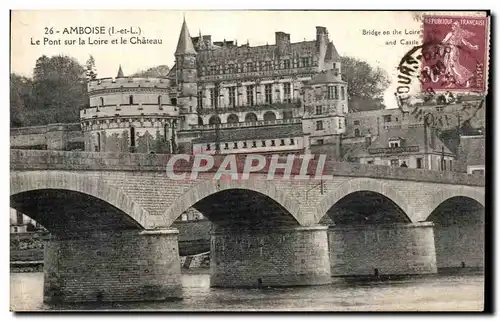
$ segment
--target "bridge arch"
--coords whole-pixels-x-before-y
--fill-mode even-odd
[[[409,207],[404,197],[394,189],[389,186],[388,183],[381,182],[377,180],[369,178],[353,178],[341,184],[333,191],[327,194],[319,204],[316,215],[316,222],[320,222],[332,207],[345,197],[351,194],[359,192],[366,192],[378,194],[386,198],[399,207],[409,221],[411,221],[411,217],[408,217],[409,211]]]
[[[448,200],[454,198],[459,197],[463,197],[471,199],[475,201],[484,207],[485,205],[485,198],[484,191],[481,191],[475,188],[472,188],[465,186],[461,187],[443,188],[432,196],[428,205],[429,210],[425,220],[428,220],[432,213],[442,204]]]
[[[179,216],[188,209],[194,206],[199,202],[206,198],[221,192],[235,190],[248,191],[269,199],[277,204],[289,213],[298,224],[303,225],[305,221],[299,210],[299,203],[289,197],[281,191],[271,182],[264,180],[250,180],[238,181],[234,180],[222,181],[207,180],[194,186],[177,199],[163,214],[164,222],[166,227],[170,226],[175,220]]]
[[[10,192],[11,198],[19,194],[30,192],[45,190],[62,190],[74,193],[78,193],[89,196],[108,204],[126,214],[128,219],[141,229],[148,228],[148,212],[132,200],[120,189],[106,183],[98,177],[93,177],[76,173],[57,171],[37,171],[35,172],[11,172],[10,177]]]

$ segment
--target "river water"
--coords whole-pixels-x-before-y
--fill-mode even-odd
[[[483,311],[484,293],[484,276],[480,274],[458,275],[437,275],[393,281],[373,281],[337,282],[330,285],[306,287],[261,289],[226,289],[210,288],[208,271],[204,270],[197,274],[182,274],[184,297],[183,301],[114,304],[58,306],[48,306],[43,303],[43,273],[10,273],[10,305],[12,311],[61,310],[102,310],[187,311],[331,311]]]

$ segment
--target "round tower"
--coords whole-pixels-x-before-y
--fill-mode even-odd
[[[177,84],[177,104],[180,109],[180,115],[184,116],[184,122],[183,120],[184,129],[188,129],[190,125],[197,125],[198,119],[196,110],[197,106],[197,97],[198,93],[197,86],[197,65],[196,61],[197,53],[195,49],[185,20],[184,19],[175,53],[176,76]]]
[[[85,150],[92,152],[108,152],[171,153],[175,148],[175,124],[179,116],[178,108],[171,104],[169,96],[170,90],[170,80],[161,78],[136,78],[124,77],[121,65],[117,77],[96,79],[88,83],[88,93],[91,107],[80,110],[80,118],[84,136]]]
[[[347,83],[341,79],[341,75],[334,69],[330,69],[319,73],[313,76],[311,80],[304,86],[304,103],[305,111],[303,117],[303,133],[309,136],[309,148],[311,153],[316,154],[318,153],[334,155],[339,159],[341,155],[341,139],[346,130],[345,114],[348,110]]]

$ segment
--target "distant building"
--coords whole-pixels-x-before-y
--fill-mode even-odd
[[[30,224],[37,228],[40,227],[38,223],[32,219],[20,212],[14,209],[10,208],[10,233],[24,233],[28,232],[28,225]]]
[[[379,136],[371,140],[367,140],[366,144],[352,152],[350,157],[358,159],[361,164],[368,164],[392,166],[400,167],[405,165],[409,168],[416,168],[443,171],[443,170],[454,171],[456,157],[443,143],[432,130],[420,125],[414,125],[409,127],[397,128],[390,128],[381,132]]]
[[[460,136],[460,145],[458,157],[458,162],[459,170],[463,172],[474,175],[485,175],[485,160],[486,156],[485,152],[486,146],[486,140],[484,135],[477,135],[475,136]]]

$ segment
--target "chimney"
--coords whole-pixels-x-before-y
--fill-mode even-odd
[[[275,42],[279,53],[284,53],[288,44],[290,43],[290,34],[287,34],[283,32],[279,31],[280,32],[275,32]]]

